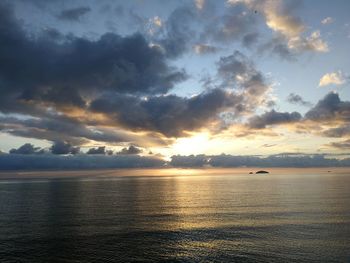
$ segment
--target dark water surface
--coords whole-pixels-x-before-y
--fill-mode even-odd
[[[120,177],[116,176],[98,177],[15,179],[0,179],[0,262],[160,262],[164,261],[179,262],[350,262],[350,174],[344,173],[303,174],[299,172],[284,174],[254,175],[241,174],[225,175],[220,174],[142,177]]]

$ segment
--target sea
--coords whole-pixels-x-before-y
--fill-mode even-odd
[[[259,168],[239,168],[221,169],[210,168],[206,169],[134,169],[83,171],[0,172],[0,262],[208,262],[350,262],[350,169],[331,168],[285,169],[266,169],[270,174],[254,174]]]

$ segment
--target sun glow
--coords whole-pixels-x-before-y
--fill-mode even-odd
[[[210,143],[209,133],[199,133],[192,136],[193,137],[181,138],[177,139],[172,148],[172,150],[175,154],[180,153],[185,155],[196,154],[199,152],[207,152],[208,147]]]

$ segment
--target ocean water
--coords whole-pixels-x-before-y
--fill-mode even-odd
[[[150,170],[147,175],[142,175],[142,171],[96,171],[92,173],[53,173],[7,174],[0,176],[0,262],[185,262],[350,262],[350,172],[305,171],[300,169],[286,172],[276,170],[267,175],[249,175],[246,171],[228,170],[193,171],[170,170],[164,173]]]

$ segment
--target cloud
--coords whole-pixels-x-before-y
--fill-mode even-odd
[[[211,54],[215,53],[220,49],[218,48],[217,47],[205,44],[197,44],[193,46],[193,48],[196,54],[200,54],[198,55],[205,54]]]
[[[268,51],[273,54],[277,55],[284,59],[292,61],[296,60],[296,56],[301,53],[308,51],[321,52],[328,52],[329,48],[327,42],[323,41],[319,31],[314,31],[307,37],[296,36],[286,40],[285,37],[277,36],[273,38],[269,41],[260,46],[258,50],[260,54]]]
[[[330,92],[322,99],[318,101],[318,103],[305,114],[305,118],[309,120],[318,121],[324,121],[329,123],[331,121],[337,121],[350,122],[350,101],[341,101],[338,94],[333,92]]]
[[[2,131],[18,136],[43,139],[54,141],[68,141],[74,145],[87,143],[89,140],[114,143],[122,142],[139,143],[141,139],[139,135],[131,134],[132,131],[121,131],[119,126],[115,123],[107,123],[113,118],[92,114],[89,110],[89,104],[97,99],[112,94],[118,94],[120,101],[124,98],[133,97],[136,104],[149,95],[156,97],[161,94],[166,94],[178,83],[188,78],[187,74],[182,70],[170,65],[168,57],[158,48],[150,45],[143,35],[137,34],[123,37],[112,33],[105,34],[93,40],[85,37],[77,37],[73,35],[63,35],[59,31],[55,31],[53,36],[40,32],[34,36],[27,33],[21,23],[15,16],[11,6],[0,2],[0,37],[3,43],[0,48],[0,73],[1,77],[0,86],[0,112],[7,114],[24,114],[18,118],[1,118],[3,122],[1,126]],[[164,137],[154,134],[144,133],[144,140],[154,143],[165,143]]]
[[[43,153],[43,151],[39,148],[41,147],[36,147],[33,145],[29,143],[27,143],[21,146],[17,149],[12,149],[8,152],[11,154],[34,154]]]
[[[217,64],[218,71],[217,76],[220,82],[220,88],[229,88],[233,90],[242,95],[242,105],[246,105],[247,109],[248,107],[255,109],[256,107],[265,105],[269,103],[269,98],[268,93],[270,90],[270,86],[266,82],[265,78],[261,72],[256,69],[254,63],[247,57],[239,51],[235,51],[232,55],[223,57],[222,56]]]
[[[161,18],[158,16],[156,16],[151,19],[151,20],[153,24],[159,27],[162,27],[163,23]]]
[[[90,148],[87,152],[87,154],[104,154],[102,155],[106,154],[106,148],[105,146],[101,146],[101,147],[94,148]]]
[[[270,40],[266,42],[258,47],[258,53],[263,54],[266,52],[277,55],[281,58],[290,61],[292,61],[296,59],[296,55],[288,46],[288,45],[283,37],[279,36],[275,36]]]
[[[244,47],[250,48],[251,47],[255,44],[256,44],[259,38],[259,33],[255,32],[251,33],[249,33],[245,35],[244,36],[242,39],[242,43]]]
[[[293,12],[296,4],[289,2],[247,0],[236,5],[227,7],[222,15],[209,9],[210,2],[198,1],[197,7],[192,3],[175,9],[168,18],[157,16],[138,19],[144,24],[150,24],[157,29],[152,36],[148,34],[119,35],[110,33],[90,37],[64,33],[55,28],[37,29],[31,33],[16,16],[10,4],[0,3],[0,38],[2,42],[0,49],[0,111],[6,115],[0,117],[0,131],[17,136],[44,139],[55,142],[51,151],[64,154],[75,153],[76,146],[109,144],[118,145],[137,145],[147,147],[145,143],[155,142],[169,145],[176,137],[187,136],[194,132],[206,129],[214,133],[222,129],[249,119],[253,128],[260,129],[270,125],[296,122],[300,120],[298,113],[269,111],[273,105],[272,87],[266,77],[256,67],[251,58],[238,51],[220,58],[216,65],[217,69],[202,92],[189,97],[174,95],[176,85],[189,78],[188,74],[179,67],[179,57],[192,49],[201,54],[213,53],[224,43],[231,46],[234,40],[246,47],[258,47],[257,42],[266,39],[257,32],[260,13],[273,33],[273,40],[267,49],[293,56],[298,51],[316,49],[321,50],[323,43],[319,32],[315,31],[308,36],[304,25]],[[294,95],[293,102],[306,106],[306,102]],[[267,113],[248,119],[262,110]],[[79,10],[76,21],[85,14]],[[100,148],[92,148],[90,152],[100,151]]]
[[[350,139],[347,140],[339,142],[332,142],[327,145],[328,146],[342,150],[350,150]]]
[[[333,23],[334,21],[335,20],[331,17],[327,17],[325,18],[320,22],[324,25],[327,25]]]
[[[90,140],[102,142],[116,143],[121,142],[127,142],[131,140],[136,140],[137,138],[124,132],[109,128],[95,126],[93,127],[88,127],[83,123],[76,119],[65,116],[54,114],[49,114],[40,118],[28,118],[0,117],[0,121],[5,125],[1,130],[8,133],[15,135],[32,138],[45,139],[52,141],[61,140],[68,140],[77,144]]]
[[[265,4],[263,3],[260,9],[265,14],[266,22],[267,26],[273,30],[279,32],[284,35],[288,37],[293,37],[301,34],[304,29],[304,25],[302,23],[300,19],[292,15],[288,11],[288,9],[283,6],[280,1],[266,1]]]
[[[183,6],[175,9],[169,16],[164,25],[164,35],[159,39],[157,39],[157,43],[165,50],[165,56],[172,58],[176,58],[184,54],[191,46],[191,41],[196,38],[196,32],[190,28],[195,18],[195,14],[192,9],[187,6]]]
[[[0,86],[2,96],[1,110],[6,111],[5,106],[10,107],[12,112],[16,104],[16,110],[20,112],[20,104],[36,104],[51,103],[55,106],[66,106],[73,105],[81,108],[85,107],[85,100],[92,94],[100,93],[106,90],[118,90],[125,93],[166,93],[178,81],[183,80],[187,77],[185,73],[167,65],[166,59],[158,49],[150,47],[145,39],[140,35],[129,36],[124,38],[114,34],[106,34],[94,42],[84,38],[71,37],[59,42],[38,39],[34,40],[27,36],[14,16],[11,8],[6,5],[1,5],[1,11],[7,15],[2,16],[2,38],[6,44],[2,45],[0,52],[2,58],[0,68],[2,79]],[[24,108],[22,112],[28,112]],[[26,54],[22,56],[18,54]]]
[[[151,36],[155,34],[162,28],[164,24],[162,20],[159,16],[155,16],[151,18],[150,18],[146,24],[147,29],[147,33],[151,35]]]
[[[292,104],[295,104],[308,107],[312,106],[312,103],[309,102],[304,100],[300,95],[294,93],[290,93],[287,98],[287,101]]]
[[[135,146],[131,145],[127,148],[123,148],[121,151],[117,152],[117,154],[126,155],[132,155],[139,154],[143,152],[142,149],[139,148]]]
[[[296,112],[289,113],[287,112],[277,112],[274,110],[272,110],[261,115],[252,117],[248,120],[248,123],[249,127],[256,129],[261,129],[266,128],[266,126],[278,124],[292,123],[300,121],[302,117],[300,113]]]
[[[242,53],[235,51],[233,55],[221,58],[217,64],[217,77],[215,81],[218,83],[217,88],[211,88],[204,92],[189,98],[182,97],[174,95],[146,96],[142,97],[129,94],[111,93],[105,94],[90,102],[90,106],[88,110],[96,114],[103,114],[110,124],[130,130],[143,132],[148,131],[159,133],[167,137],[176,137],[187,136],[189,132],[196,131],[203,128],[210,129],[215,126],[220,127],[222,122],[231,121],[245,113],[252,112],[260,106],[269,104],[268,95],[270,88],[261,72],[256,69],[254,64]],[[231,115],[229,119],[224,116],[226,111]]]
[[[170,165],[174,167],[202,167],[209,163],[210,157],[202,154],[203,155],[191,155],[187,156],[175,155],[171,157]]]
[[[86,14],[91,11],[90,7],[80,6],[82,7],[78,7],[69,9],[62,10],[60,14],[56,16],[60,19],[62,20],[75,21],[81,20],[79,19]]]
[[[340,160],[335,158],[325,158],[325,156],[316,154],[312,155],[295,154],[295,155],[280,154],[264,157],[260,156],[243,156],[220,154],[222,155],[194,155],[186,156],[176,155],[171,157],[170,165],[177,167],[204,167],[208,166],[217,167],[325,167],[350,166],[350,158]]]
[[[234,94],[220,89],[215,89],[189,98],[185,98],[174,95],[158,96],[151,96],[144,99],[133,96],[127,96],[119,94],[110,94],[107,96],[103,96],[91,102],[91,110],[95,112],[105,114],[112,118],[113,121],[125,128],[137,131],[152,131],[161,133],[166,136],[173,137],[185,136],[187,131],[193,131],[207,126],[210,122],[215,120],[220,112],[231,108],[240,107],[240,98]]]
[[[326,158],[325,155],[313,154],[283,153],[264,157],[262,156],[252,156],[228,155],[224,154],[218,155],[194,155],[186,156],[176,155],[171,157],[171,161],[167,163],[162,159],[155,156],[151,157],[147,157],[136,155],[89,155],[85,154],[71,155],[35,154],[0,154],[0,170],[40,170],[53,169],[57,170],[74,169],[96,169],[129,168],[145,168],[149,167],[158,168],[166,166],[181,167],[205,167],[209,166],[216,167],[350,167],[350,158],[341,159],[331,158]]]
[[[26,100],[50,102],[56,104],[75,105],[81,107],[85,104],[82,95],[88,96],[87,91],[102,90],[114,90],[125,93],[165,93],[172,88],[174,84],[187,78],[186,73],[168,66],[162,53],[155,48],[150,47],[144,38],[140,35],[135,35],[124,38],[109,32],[96,41],[80,38],[75,38],[60,44],[41,42],[35,43],[28,39],[24,39],[17,45],[13,45],[0,49],[0,53],[7,52],[0,64],[4,84],[10,85],[20,94],[20,99]],[[25,57],[13,55],[19,52],[24,52]],[[0,89],[5,89],[3,84]],[[11,67],[9,60],[11,56]],[[12,43],[9,39],[7,43]]]
[[[261,147],[269,148],[272,147],[276,146],[278,144],[263,144]]]
[[[69,154],[78,154],[80,150],[80,148],[79,147],[75,147],[70,144],[70,143],[62,141],[56,141],[51,147],[50,149],[52,154],[62,155]]]
[[[15,17],[11,6],[0,4],[1,23],[0,28],[0,37],[3,43],[0,48],[0,71],[1,77],[0,90],[2,94],[0,101],[0,110],[9,105],[23,103],[41,104],[48,103],[56,107],[69,106],[83,107],[93,94],[100,93],[104,91],[117,91],[121,93],[138,94],[165,94],[177,83],[186,79],[187,75],[184,71],[168,65],[167,59],[159,49],[150,46],[144,37],[139,34],[124,37],[111,33],[106,33],[94,41],[83,37],[67,36],[58,41],[51,38],[31,37],[24,30],[21,24]]]
[[[348,123],[335,128],[331,128],[324,131],[323,130],[323,135],[327,137],[334,137],[338,138],[345,137],[350,137],[350,124]]]
[[[327,94],[305,113],[302,119],[289,126],[292,130],[294,129],[297,133],[304,134],[311,136],[319,136],[333,138],[339,138],[350,139],[350,101],[345,101],[341,100],[338,94],[334,92],[331,92]],[[327,146],[332,147],[338,145],[336,144],[329,143],[324,145]],[[335,148],[341,149],[339,146]]]
[[[273,30],[278,32],[288,37],[296,36],[302,33],[304,29],[304,26],[299,18],[295,17],[289,11],[294,9],[297,3],[288,3],[288,5],[284,5],[284,2],[277,0],[257,1],[259,0],[228,0],[227,2],[232,5],[243,3],[252,10],[258,11],[264,15],[266,21],[266,25]]]
[[[337,71],[337,72],[326,73],[326,74],[322,76],[319,82],[319,86],[321,87],[329,85],[341,85],[345,83],[346,82],[346,78],[345,77],[341,71]]]
[[[114,155],[110,156],[106,155],[59,155],[45,154],[35,155],[31,154],[27,155],[19,154],[4,154],[0,156],[0,170],[38,170],[53,169],[57,170],[72,169],[84,169],[129,168],[163,167],[165,163],[162,159],[154,157],[143,157],[136,155]]]
[[[295,15],[293,11],[299,6],[299,1],[292,1],[270,0],[263,1],[255,0],[228,0],[227,2],[232,5],[243,4],[249,8],[250,10],[263,15],[267,26],[274,31],[278,35],[273,38],[279,42],[278,45],[272,41],[267,41],[260,49],[264,51],[270,48],[271,51],[290,59],[290,55],[284,56],[289,53],[286,49],[290,50],[294,53],[299,53],[307,51],[322,52],[326,52],[329,50],[328,45],[321,37],[319,30],[312,32],[308,37],[302,36],[305,32],[306,28],[300,18]]]
[[[202,10],[205,4],[205,0],[194,0],[196,8],[199,10]]]
[[[205,40],[209,39],[209,40],[225,44],[229,44],[233,41],[241,40],[241,39],[249,34],[254,34],[256,27],[256,16],[251,12],[246,12],[239,8],[229,8],[228,12],[219,17],[215,17],[208,23],[204,21],[205,25],[202,33],[201,38]],[[258,39],[249,39],[252,40],[254,41]]]
[[[328,43],[321,39],[321,36],[320,31],[313,31],[310,36],[305,38],[298,36],[289,39],[288,44],[289,48],[293,49],[299,52],[306,51],[327,52],[329,51]]]

